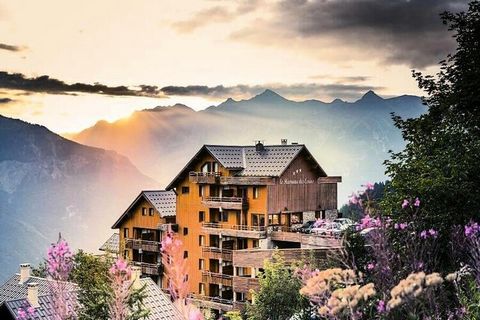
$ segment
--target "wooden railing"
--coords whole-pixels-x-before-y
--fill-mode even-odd
[[[218,297],[213,297],[202,295],[195,294],[191,294],[187,299],[191,302],[198,305],[209,308],[214,309],[225,311],[229,311],[233,309],[233,304],[234,304],[232,300],[225,299]]]
[[[178,229],[178,224],[172,223],[159,223],[156,228],[164,232],[170,232],[168,231],[178,232],[179,228]]]
[[[258,291],[259,287],[259,282],[258,278],[253,278],[249,276],[244,276],[246,277],[240,276],[235,276],[233,279],[233,290],[236,292],[241,292],[246,293],[250,292],[251,289],[255,291]]]
[[[156,264],[141,262],[135,262],[135,261],[131,263],[136,266],[140,266],[142,270],[142,274],[153,275],[160,275],[161,264],[160,263]]]
[[[221,208],[226,209],[239,210],[244,209],[247,205],[248,207],[248,203],[246,198],[238,197],[218,197],[211,196],[207,197],[203,197],[202,199],[202,203],[206,206],[210,208]]]
[[[233,281],[233,276],[224,274],[207,271],[202,271],[202,282],[216,284],[223,284],[221,285],[232,287]]]
[[[207,184],[214,184],[218,183],[221,175],[221,172],[190,172],[189,175],[189,181],[194,183]]]
[[[303,260],[307,262],[313,259],[320,264],[327,262],[327,254],[332,249],[321,249],[294,248],[290,249],[255,249],[233,250],[233,265],[236,267],[248,267],[263,268],[264,261],[271,259],[274,253],[278,252],[282,254],[287,265],[289,265]]]
[[[202,223],[202,232],[209,234],[221,234],[227,236],[238,237],[253,238],[258,239],[266,237],[266,228],[263,226],[234,225],[232,225],[212,222],[208,223]]]
[[[202,247],[202,255],[204,258],[215,259],[220,259],[228,261],[232,261],[233,255],[232,250],[226,249],[222,249],[215,247]]]
[[[147,251],[152,252],[160,252],[161,244],[160,242],[138,239],[134,239],[129,238],[125,239],[125,246],[127,249],[131,249]]]

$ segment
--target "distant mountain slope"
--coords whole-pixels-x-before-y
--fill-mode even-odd
[[[267,89],[264,93],[247,100],[237,101],[229,99],[219,105],[197,112],[183,105],[157,108],[136,112],[130,117],[111,123],[101,122],[73,136],[73,140],[89,145],[115,150],[126,155],[144,172],[164,185],[178,172],[202,144],[253,144],[255,139],[263,139],[268,144],[279,144],[281,138],[288,138],[290,142],[305,143],[329,175],[342,175],[345,181],[340,185],[339,202],[343,204],[348,193],[356,189],[367,180],[379,181],[384,179],[383,161],[388,158],[388,149],[399,150],[404,144],[399,130],[394,127],[390,113],[394,112],[403,117],[417,117],[427,110],[419,97],[405,95],[388,99],[384,99],[370,91],[353,104],[337,99],[329,103],[313,100],[299,102],[291,101]]]
[[[44,127],[0,116],[0,281],[15,272],[19,263],[26,262],[38,262],[45,254],[48,245],[57,239],[59,231],[76,248],[80,247],[89,250],[96,250],[111,233],[110,226],[141,188],[150,188],[156,185],[154,181],[141,173],[129,160],[113,151],[84,146],[61,137]]]

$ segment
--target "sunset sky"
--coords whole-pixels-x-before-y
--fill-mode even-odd
[[[381,95],[421,94],[411,76],[412,68],[430,73],[435,72],[437,62],[454,50],[454,42],[438,16],[443,10],[458,11],[465,9],[467,1],[453,0],[293,0],[278,1],[258,0],[121,1],[117,0],[87,1],[16,1],[0,1],[0,57],[2,74],[0,78],[0,114],[42,124],[59,133],[79,131],[102,119],[111,121],[128,115],[135,110],[180,102],[198,110],[232,97],[243,100],[269,88],[293,100],[316,99],[328,101],[338,97],[352,102],[371,89]],[[58,80],[54,85],[46,78],[31,80],[42,75]],[[71,87],[75,83],[91,85]]]

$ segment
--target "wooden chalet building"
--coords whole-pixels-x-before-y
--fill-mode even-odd
[[[159,190],[155,191],[142,191],[111,228],[115,229],[119,229],[119,252],[122,257],[132,262],[132,264],[141,267],[142,274],[150,276],[158,285],[162,286],[163,270],[161,266],[161,247],[160,243],[163,235],[171,228],[175,229],[176,197],[174,191],[168,191]]]
[[[304,145],[288,144],[283,140],[281,145],[266,146],[259,142],[252,146],[204,145],[177,175],[164,191],[143,191],[112,227],[119,230],[120,254],[142,267],[142,273],[151,276],[162,288],[167,289],[161,265],[160,244],[162,237],[169,228],[177,232],[185,247],[184,256],[188,258],[190,269],[188,276],[192,301],[203,307],[224,311],[242,308],[244,302],[251,299],[250,289],[258,288],[257,276],[263,267],[264,260],[270,258],[275,247],[284,253],[287,263],[309,256],[324,257],[327,249],[338,245],[337,239],[293,232],[289,226],[320,218],[332,219],[337,217],[337,186],[342,177],[329,177]]]

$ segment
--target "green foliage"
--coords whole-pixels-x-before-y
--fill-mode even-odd
[[[452,225],[467,223],[471,218],[480,218],[480,193],[474,191],[480,189],[480,36],[480,5],[477,0],[470,3],[468,12],[459,14],[443,13],[442,18],[444,22],[454,34],[458,47],[455,53],[440,63],[440,70],[435,77],[422,75],[419,71],[413,73],[421,89],[425,90],[429,96],[423,100],[430,112],[416,119],[403,119],[394,115],[395,125],[401,130],[406,143],[405,149],[398,153],[393,153],[391,159],[386,161],[387,174],[391,177],[391,183],[383,204],[387,212],[405,220],[409,219],[408,212],[399,210],[402,200],[418,197],[422,200],[421,213],[416,222],[423,229],[434,228],[440,231],[442,251],[440,257],[443,265],[447,267],[450,262],[448,250],[450,240],[448,236]]]
[[[242,317],[240,312],[238,311],[230,311],[225,314],[225,318],[229,320],[242,320]]]
[[[286,266],[284,258],[280,253],[275,252],[271,260],[264,261],[264,270],[259,278],[260,290],[253,294],[254,303],[247,306],[247,318],[250,320],[280,320],[289,319],[294,315],[304,310],[309,308],[309,301],[298,292],[302,286],[300,279],[294,276],[292,268]]]
[[[47,276],[47,263],[44,261],[32,268],[32,276],[46,278]]]
[[[77,283],[80,289],[78,295],[78,299],[81,306],[82,306],[78,312],[79,320],[109,319],[109,304],[112,298],[112,290],[110,285],[109,270],[114,260],[109,256],[96,256],[79,250],[74,257],[74,267],[70,275],[71,281]],[[145,309],[143,302],[146,296],[145,288],[143,287],[137,290],[133,290],[128,302],[130,310],[130,316],[128,320],[134,320],[145,319],[150,311]]]

